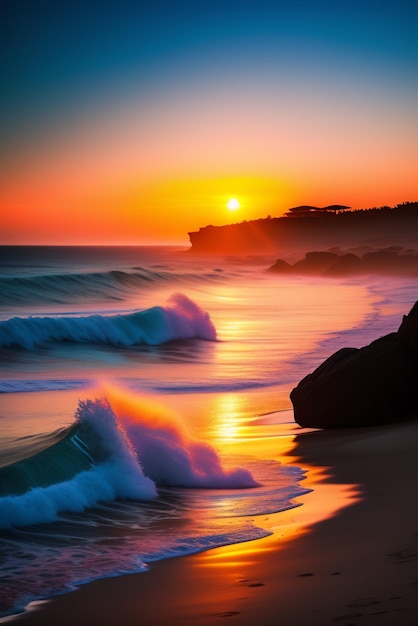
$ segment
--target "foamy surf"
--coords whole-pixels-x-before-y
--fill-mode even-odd
[[[171,412],[161,410],[161,406],[133,395],[112,390],[111,394],[112,404],[146,474],[158,485],[193,488],[232,489],[250,488],[260,486],[249,471],[243,468],[225,469],[217,452],[211,444],[193,439],[181,424],[179,419]]]
[[[61,440],[35,455],[0,469],[0,529],[57,521],[60,512],[78,513],[103,501],[126,499],[141,501],[157,498],[157,484],[181,487],[230,488],[255,488],[258,484],[247,469],[224,469],[219,456],[211,445],[191,439],[172,416],[166,416],[144,404],[139,406],[125,396],[114,392],[114,399],[117,405],[117,416],[106,398],[80,401],[76,414],[77,422],[65,431]]]
[[[29,350],[35,350],[46,344],[63,342],[120,346],[147,345],[159,345],[170,341],[195,338],[215,341],[216,337],[216,330],[208,314],[193,301],[183,294],[173,294],[165,306],[158,306],[142,311],[121,315],[93,315],[81,317],[15,317],[0,323],[0,347],[17,347]]]
[[[304,476],[302,470],[282,467],[279,462],[267,462],[245,458],[245,468],[226,466],[213,447],[190,436],[177,416],[151,399],[143,398],[110,387],[107,398],[83,400],[78,406],[75,423],[66,429],[16,442],[15,455],[9,445],[8,462],[0,468],[0,548],[9,574],[2,581],[3,599],[0,603],[0,615],[12,614],[22,610],[33,600],[59,593],[98,578],[143,571],[153,561],[260,538],[269,534],[252,518],[297,506],[294,499],[308,491],[299,485]]]
[[[298,497],[306,492],[303,469],[278,463],[281,448],[268,439],[294,431],[274,420],[265,428],[263,414],[288,407],[288,392],[293,385],[336,349],[340,337],[346,345],[363,345],[375,337],[376,325],[398,327],[403,313],[416,299],[416,280],[332,281],[266,276],[265,268],[225,262],[223,272],[212,269],[214,261],[144,249],[51,248],[19,249],[6,252],[2,276],[5,280],[0,319],[41,317],[75,320],[95,316],[125,320],[125,315],[149,310],[155,304],[165,306],[168,289],[182,290],[212,316],[220,341],[180,340],[155,347],[91,344],[65,339],[47,339],[38,347],[25,349],[16,345],[2,348],[0,463],[5,468],[46,452],[55,470],[46,473],[48,482],[30,487],[42,491],[57,483],[56,450],[61,449],[61,483],[72,483],[83,472],[92,475],[106,462],[118,468],[118,460],[96,458],[93,448],[83,446],[83,437],[70,441],[81,425],[77,421],[69,432],[78,398],[106,397],[142,472],[156,487],[157,496],[144,500],[116,497],[70,513],[59,507],[52,522],[10,527],[0,531],[2,570],[0,589],[0,613],[16,613],[33,600],[46,598],[97,578],[143,571],[153,561],[261,537],[268,534],[261,526],[280,524],[280,515],[268,522],[266,516],[299,505]],[[178,484],[197,472],[193,456],[194,441],[185,428],[221,449],[221,469],[245,468],[260,486],[234,488],[234,474],[228,477],[230,488],[172,487],[159,466],[143,465],[134,446],[142,442],[142,430],[153,429],[153,412],[175,427],[172,439],[151,431],[143,437],[163,447],[177,440]],[[140,395],[152,393],[152,411],[142,397],[126,418],[114,391],[87,392],[99,380],[126,387]],[[265,453],[272,445],[274,460],[266,460]],[[177,418],[172,419],[166,405],[176,408]],[[22,496],[30,488],[26,485],[15,495]],[[181,459],[186,458],[186,470],[181,474]],[[203,315],[201,327],[209,329]],[[149,416],[145,423],[138,421],[143,415]],[[163,408],[154,406],[157,397]]]
[[[80,403],[76,414],[78,423],[69,428],[63,440],[32,457],[0,469],[0,528],[5,529],[15,526],[25,526],[56,521],[60,512],[80,512],[102,501],[121,499],[145,500],[155,498],[157,494],[154,482],[145,476],[132,447],[117,422],[110,406],[106,400],[88,400]]]

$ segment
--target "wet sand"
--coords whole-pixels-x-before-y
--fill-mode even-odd
[[[305,484],[315,491],[300,498],[301,506],[261,521],[275,533],[265,539],[194,555],[153,563],[147,573],[103,580],[88,584],[70,593],[31,606],[29,612],[9,620],[17,626],[79,625],[124,626],[144,625],[195,625],[278,626],[323,626],[328,625],[357,626],[412,626],[418,620],[418,422],[378,428],[311,432],[298,435],[282,459],[284,463],[296,463],[309,471]]]

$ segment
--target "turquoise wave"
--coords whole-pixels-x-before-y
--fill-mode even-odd
[[[158,306],[142,311],[127,314],[109,315],[94,315],[79,317],[15,317],[0,323],[0,348],[23,348],[27,350],[34,350],[48,343],[63,342],[99,344],[117,346],[148,345],[157,345],[175,340],[195,338],[210,340],[216,340],[216,331],[208,315],[198,305],[183,294],[174,294],[166,306]]]

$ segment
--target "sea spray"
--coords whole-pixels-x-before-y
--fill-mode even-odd
[[[117,346],[150,345],[159,345],[169,341],[196,338],[214,341],[216,337],[216,330],[208,314],[193,301],[183,294],[172,294],[166,306],[158,306],[142,311],[120,315],[94,315],[79,317],[15,317],[0,323],[0,347],[17,347],[29,350],[35,350],[46,344],[57,342],[99,344]]]
[[[166,322],[170,329],[170,334],[174,337],[180,339],[185,339],[194,337],[208,340],[215,341],[217,336],[215,327],[210,318],[209,314],[201,309],[196,303],[185,295],[180,293],[175,293],[169,298],[167,306],[163,308],[166,318]]]
[[[257,482],[248,470],[241,468],[227,469],[223,467],[219,455],[210,444],[193,439],[186,431],[175,414],[151,400],[118,390],[109,388],[108,393],[115,411],[124,427],[130,441],[137,454],[146,475],[153,479],[159,485],[206,488],[249,488],[258,486]]]
[[[0,528],[5,529],[15,526],[23,526],[56,521],[60,512],[69,512],[78,513],[102,501],[111,501],[117,499],[149,500],[158,496],[154,482],[144,474],[134,451],[106,399],[81,401],[76,412],[77,423],[76,428],[72,427],[68,434],[64,468],[63,463],[61,442],[33,457],[0,471],[0,485],[2,481],[2,472],[11,483],[13,474],[20,478],[17,493],[4,495],[0,499]],[[39,480],[36,486],[33,481],[34,467]],[[26,490],[22,493],[22,481],[27,478]],[[64,472],[69,477],[65,480],[60,480]]]
[[[73,463],[60,469],[74,472],[73,478],[44,487],[31,488],[19,496],[0,497],[0,520],[6,530],[0,534],[0,550],[5,574],[1,581],[0,616],[22,611],[29,602],[59,593],[100,578],[144,571],[154,561],[264,537],[272,532],[256,518],[300,505],[294,499],[307,492],[299,483],[305,476],[300,468],[283,466],[278,462],[245,457],[246,469],[229,470],[224,468],[215,450],[207,444],[194,440],[187,432],[177,415],[153,398],[127,394],[124,390],[108,387],[105,398],[81,400],[76,412],[76,422],[64,431],[45,437],[51,445],[41,447],[38,460],[41,464],[44,449],[60,468],[63,453]],[[166,486],[162,483],[213,488],[202,489]],[[53,482],[56,471],[48,472],[48,481]],[[245,460],[239,457],[229,460],[239,465]],[[87,470],[80,470],[82,463],[88,466]],[[261,481],[259,485],[249,470]],[[153,478],[160,483],[157,490]]]
[[[3,386],[12,393],[2,396],[1,435],[15,437],[8,459],[14,459],[15,449],[24,447],[22,459],[52,444],[44,435],[69,424],[79,397],[93,399],[104,394],[87,391],[93,380],[110,379],[142,394],[144,389],[176,407],[181,417],[189,416],[204,442],[227,418],[250,417],[287,407],[289,387],[339,347],[339,339],[346,345],[363,345],[375,338],[376,322],[393,325],[393,315],[408,309],[416,299],[416,280],[327,281],[313,277],[295,278],[265,275],[266,264],[247,266],[251,259],[205,258],[183,253],[175,257],[149,247],[72,247],[3,248],[2,267],[12,282],[2,287],[1,319],[35,316],[80,318],[93,315],[114,316],[166,304],[164,294],[181,290],[211,314],[222,342],[212,343],[194,340],[156,348],[90,346],[48,341],[37,351],[8,348],[2,351]],[[214,490],[158,487],[159,497],[145,501],[119,499],[100,503],[79,513],[59,513],[56,522],[0,532],[1,573],[0,590],[0,614],[23,609],[27,602],[69,590],[82,581],[140,571],[153,561],[265,536],[267,524],[280,536],[281,516],[269,515],[302,503],[299,497],[306,492],[303,469],[279,463],[281,434],[287,437],[295,428],[287,422],[265,428],[262,417],[237,430],[234,442],[222,442],[223,465],[248,468],[261,486],[255,489]],[[137,277],[137,266],[172,274],[165,279],[155,276]],[[16,276],[31,276],[48,273],[47,282],[37,276],[29,283],[14,282]],[[260,394],[249,390],[253,382],[272,385]],[[275,459],[265,459],[271,448]],[[240,387],[245,393],[229,394]],[[1,441],[1,461],[6,451]],[[112,395],[107,396],[116,414]]]
[[[256,487],[258,483],[246,468],[227,469],[223,467],[219,456],[213,447],[206,443],[195,440],[189,436],[172,413],[166,409],[114,389],[110,394],[112,406],[107,398],[80,401],[76,413],[76,424],[68,429],[67,436],[49,448],[19,462],[0,469],[0,529],[52,522],[58,519],[61,512],[78,513],[103,501],[126,499],[141,501],[157,498],[157,485],[199,488],[236,489]]]

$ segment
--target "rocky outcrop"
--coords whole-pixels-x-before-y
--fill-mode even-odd
[[[280,258],[267,270],[274,273],[311,274],[322,276],[340,276],[356,274],[410,275],[418,275],[418,252],[414,250],[407,250],[395,247],[372,251],[359,256],[352,253],[337,253],[329,251],[314,251],[305,253],[305,258],[291,265]]]
[[[336,352],[313,372],[307,376],[292,390],[290,397],[293,404],[295,421],[303,427],[324,428],[334,428],[372,426],[397,422],[418,417],[418,301],[403,321],[398,331],[382,337],[362,348],[344,348]]]
[[[295,207],[289,213],[291,217],[271,217],[220,226],[209,225],[188,233],[191,244],[190,251],[197,254],[216,255],[278,254],[278,250],[285,255],[310,249],[327,249],[333,246],[347,248],[373,242],[373,246],[385,246],[400,245],[416,249],[418,245],[418,202],[406,202],[392,207],[383,207],[366,210],[347,211],[343,205],[331,205],[320,210],[316,207]]]

